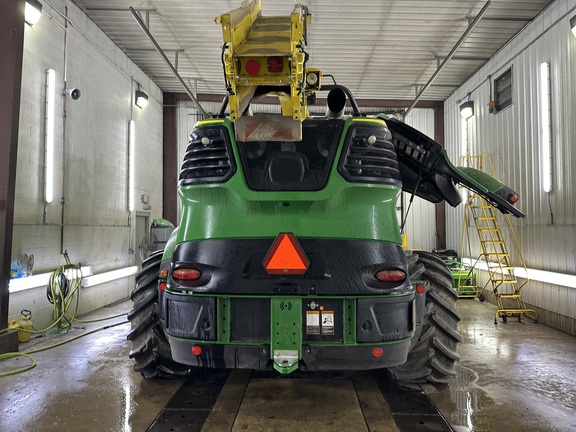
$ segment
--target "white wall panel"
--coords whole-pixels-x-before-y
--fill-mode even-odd
[[[494,163],[497,177],[517,190],[522,198],[517,205],[527,216],[523,219],[513,219],[513,223],[527,267],[561,273],[576,274],[576,259],[575,255],[576,235],[575,188],[573,174],[576,163],[576,152],[573,147],[576,142],[576,39],[570,31],[569,20],[576,12],[576,0],[557,0],[512,40],[445,102],[446,147],[452,160],[457,160],[462,153],[462,127],[458,105],[469,97],[475,104],[475,115],[469,121],[469,154],[489,153]],[[539,68],[541,62],[549,62],[551,70],[553,190],[550,194],[543,192],[541,181],[541,149],[539,135]],[[530,282],[523,291],[526,303],[576,319],[576,308],[565,307],[576,303],[576,289]],[[513,71],[513,105],[496,114],[488,113],[490,97],[490,77],[496,78],[510,66]],[[463,206],[453,209],[447,208],[447,240],[449,244],[460,243]]]

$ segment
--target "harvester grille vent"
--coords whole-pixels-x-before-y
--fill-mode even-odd
[[[355,182],[385,183],[401,185],[401,177],[396,152],[392,143],[386,139],[387,137],[376,131],[363,127],[357,127],[348,133],[347,142],[347,146],[340,167],[340,172],[348,181]]]
[[[196,128],[191,134],[190,139],[185,154],[180,175],[180,184],[216,183],[223,182],[229,179],[235,173],[235,168],[227,129],[223,127]]]

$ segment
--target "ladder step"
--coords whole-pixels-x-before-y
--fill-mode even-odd
[[[516,281],[518,280],[508,280],[492,279],[493,282],[497,282],[500,285],[510,285],[519,283]]]
[[[487,217],[481,216],[483,217],[478,217],[475,219],[480,220],[496,220],[496,217]]]
[[[520,294],[500,294],[499,297],[502,298],[508,298],[515,299],[520,298],[523,296]]]
[[[483,255],[490,256],[496,256],[507,257],[510,255],[507,253],[489,252],[487,253],[486,253]]]

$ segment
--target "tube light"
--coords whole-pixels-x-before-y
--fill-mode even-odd
[[[132,276],[138,272],[138,266],[131,266],[123,268],[106,272],[105,273],[97,274],[84,278],[81,284],[82,287],[89,287],[113,281],[119,279]]]
[[[552,191],[552,165],[551,142],[551,112],[550,108],[551,104],[550,69],[549,63],[545,62],[540,64],[540,122],[541,126],[540,133],[540,142],[542,155],[541,159],[542,163],[542,173],[541,178],[543,190],[548,193]]]
[[[135,199],[135,153],[135,124],[134,120],[130,120],[129,123],[128,148],[129,155],[128,161],[129,165],[128,170],[128,175],[129,179],[128,186],[128,211],[134,211]]]
[[[25,21],[28,25],[32,26],[38,22],[41,16],[42,12],[42,4],[37,0],[26,0],[25,7]]]
[[[522,278],[554,285],[563,286],[570,288],[576,288],[576,275],[534,269],[521,267],[513,267],[512,270],[517,278]],[[464,264],[479,270],[488,271],[488,264],[484,261],[462,257],[461,261]],[[497,267],[490,270],[500,273],[502,271],[498,268],[496,263],[489,263]]]
[[[47,204],[52,202],[53,198],[54,164],[54,142],[55,102],[55,69],[48,69],[46,73],[46,95],[45,138],[45,162],[44,185],[44,199]]]

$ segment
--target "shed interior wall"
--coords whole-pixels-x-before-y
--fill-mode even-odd
[[[483,67],[445,102],[446,147],[451,160],[458,160],[463,154],[463,125],[459,110],[460,103],[469,99],[475,102],[475,115],[468,120],[468,153],[474,155],[488,151],[494,164],[497,177],[517,190],[521,198],[517,205],[527,216],[523,219],[513,219],[513,226],[528,268],[572,275],[576,274],[576,214],[574,210],[576,192],[573,175],[576,164],[574,145],[576,141],[576,128],[574,120],[576,112],[576,39],[570,30],[569,21],[576,12],[576,2],[572,0],[557,0],[505,46]],[[540,321],[572,334],[576,334],[576,289],[563,286],[559,277],[557,283],[530,282],[523,288],[524,300],[538,311]],[[553,185],[552,192],[546,193],[542,186],[542,148],[540,143],[539,86],[539,71],[541,62],[549,62],[551,75],[552,159]],[[494,114],[489,113],[488,104],[491,99],[490,82],[512,66],[512,106]],[[460,250],[463,218],[463,206],[447,210],[447,240],[449,247]],[[519,257],[516,253],[513,259],[515,265],[521,265]],[[476,237],[472,236],[476,250],[481,250]],[[510,233],[505,233],[510,243]]]
[[[140,239],[135,239],[135,212],[144,210],[140,197],[145,192],[149,197],[151,219],[162,216],[162,92],[72,1],[52,0],[45,4],[42,19],[32,27],[26,25],[25,34],[21,106],[12,255],[14,260],[21,254],[35,255],[34,273],[50,272],[65,262],[61,252],[67,251],[73,263],[91,266],[96,274],[134,265]],[[54,200],[48,204],[44,203],[45,159],[45,91],[47,69],[54,69],[56,74],[54,178]],[[9,319],[18,319],[21,309],[31,309],[36,329],[51,323],[51,309],[44,287],[10,293]],[[132,276],[81,290],[80,312],[84,313],[128,296],[134,284]],[[135,121],[136,140],[135,163],[135,210],[128,212],[128,129],[131,118]],[[149,104],[143,111],[133,104],[133,94],[138,84],[149,96]],[[64,96],[60,95],[66,77],[67,88],[80,88],[81,96],[77,101],[67,97],[64,114]],[[68,11],[69,25],[65,26],[65,7]]]

